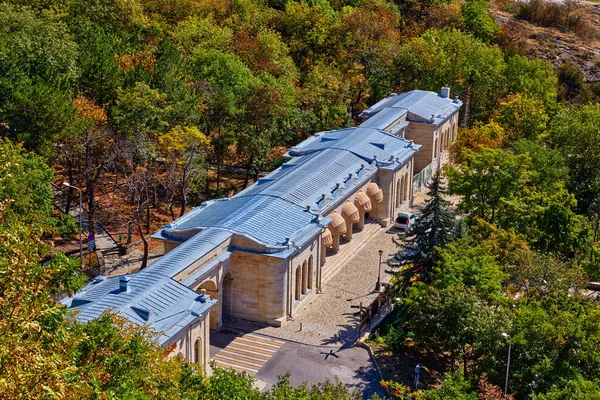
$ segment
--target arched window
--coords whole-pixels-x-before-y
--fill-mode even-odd
[[[295,276],[295,300],[300,300],[301,296],[301,284],[302,276],[301,267],[297,265]]]
[[[307,261],[304,261],[302,267],[302,294],[306,294],[307,292],[307,282],[308,278]]]
[[[203,364],[203,362],[202,357],[203,359],[202,338],[198,338],[195,343],[194,348],[194,362],[198,363],[199,364]]]
[[[313,257],[312,254],[309,258],[308,265],[308,289],[312,289],[313,287]]]
[[[400,206],[401,202],[401,186],[402,184],[401,179],[398,179],[397,181],[396,194],[396,208]]]

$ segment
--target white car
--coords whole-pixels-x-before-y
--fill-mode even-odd
[[[399,213],[395,221],[394,225],[396,228],[404,230],[406,232],[410,232],[411,229],[416,219],[416,215],[411,213],[406,212],[402,212],[400,213]]]

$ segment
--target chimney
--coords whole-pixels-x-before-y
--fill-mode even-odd
[[[203,288],[201,289],[200,290],[200,300],[203,304],[206,301],[209,296],[206,294],[206,290],[207,289]]]
[[[450,98],[450,88],[447,86],[445,86],[441,88],[440,95],[443,98]]]
[[[131,291],[129,286],[130,278],[129,276],[121,276],[119,280],[119,286],[120,292],[129,292]]]

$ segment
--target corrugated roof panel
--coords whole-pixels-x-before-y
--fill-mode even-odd
[[[360,126],[367,126],[380,127],[376,126],[378,122],[377,115],[392,111],[385,110],[390,108],[395,109],[406,110],[423,120],[428,121],[431,119],[432,115],[436,117],[442,117],[434,119],[436,123],[442,120],[448,115],[461,107],[462,103],[451,99],[442,97],[437,93],[429,91],[416,90],[396,95],[392,95],[376,104],[361,114],[374,120],[371,124],[367,121]]]
[[[199,259],[232,236],[232,232],[216,228],[208,229],[196,234],[191,238],[177,247],[177,251],[172,251],[166,254],[156,261],[148,266],[144,271],[153,272],[167,276],[172,277]]]
[[[373,116],[369,118],[360,125],[362,127],[366,127],[378,129],[384,129],[402,117],[407,114],[407,110],[389,107],[383,109],[379,112]]]
[[[79,321],[86,322],[97,318],[109,309],[119,313],[131,321],[140,324],[147,324],[153,327],[157,332],[162,332],[160,339],[162,344],[183,327],[178,325],[186,315],[191,315],[190,309],[196,310],[201,313],[210,308],[216,302],[210,298],[200,299],[197,293],[168,277],[145,270],[130,276],[129,286],[131,291],[122,292],[118,289],[119,285],[119,277],[110,278],[103,282],[89,285],[81,292],[76,297],[91,300],[91,303],[80,305],[72,306],[72,298],[63,299],[62,303],[72,308],[80,311],[76,316]],[[154,318],[147,321],[133,307],[140,307],[154,314]]]

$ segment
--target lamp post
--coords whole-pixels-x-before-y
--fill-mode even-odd
[[[63,185],[70,188],[76,189],[79,193],[79,225],[80,231],[79,236],[80,258],[81,261],[82,259],[82,193],[81,189],[75,186],[74,186],[67,182],[63,182]]]
[[[503,338],[507,340],[509,345],[508,350],[508,354],[507,365],[505,383],[504,393],[507,394],[508,381],[510,364],[511,348],[510,335],[506,334],[508,333],[503,332],[501,335]]]
[[[376,292],[380,292],[381,290],[381,260],[383,252],[383,250],[380,250],[378,251],[379,255],[379,266],[378,279],[376,283],[375,290]]]

